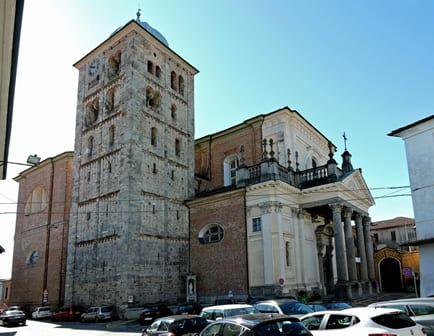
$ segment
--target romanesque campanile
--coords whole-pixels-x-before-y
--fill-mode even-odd
[[[188,270],[188,211],[183,202],[194,197],[194,76],[198,71],[170,48],[165,38],[148,24],[140,21],[139,14],[137,20],[131,20],[73,65],[79,70],[74,158],[74,172],[65,295],[65,303],[86,305],[138,303],[156,302],[162,300],[172,302],[185,296],[185,281]]]

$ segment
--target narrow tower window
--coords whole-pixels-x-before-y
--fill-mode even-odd
[[[94,141],[92,136],[91,135],[88,139],[87,153],[88,157],[92,156],[93,150]]]
[[[109,146],[113,146],[115,142],[115,127],[113,124],[109,129]]]
[[[180,155],[180,150],[181,152],[180,145],[180,141],[179,139],[175,139],[175,155],[178,156]]]
[[[171,88],[176,91],[177,90],[176,83],[177,85],[176,81],[177,81],[176,73],[172,71],[171,74]]]
[[[151,130],[151,145],[156,146],[157,144],[157,129],[154,127],[152,127]]]
[[[184,80],[182,76],[179,76],[178,81],[178,85],[179,93],[182,95],[184,95]]]
[[[154,74],[153,73],[153,63],[150,61],[148,61],[147,64],[147,69],[148,73]]]

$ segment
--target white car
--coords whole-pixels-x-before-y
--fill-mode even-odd
[[[428,336],[434,336],[434,298],[430,297],[431,298],[414,298],[402,299],[387,301],[377,302],[369,305],[368,307],[381,308],[390,308],[402,310],[406,312],[415,322],[420,324],[424,327],[426,332]]]
[[[42,307],[36,307],[32,313],[32,318],[35,319],[39,319],[50,318],[52,317],[52,313],[50,309],[50,307],[46,306]]]
[[[425,336],[425,332],[423,327],[415,322],[405,313],[399,310],[395,309],[359,307],[361,308],[351,308],[338,311],[329,310],[316,312],[304,315],[299,319],[314,336],[388,336]]]
[[[240,315],[260,313],[254,306],[247,304],[228,304],[224,305],[219,305],[207,307],[203,308],[199,316],[206,318],[208,320],[216,320],[231,316]]]

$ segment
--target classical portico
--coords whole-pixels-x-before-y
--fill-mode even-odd
[[[257,260],[250,266],[255,270],[250,273],[252,287],[257,295],[266,294],[274,287],[274,294],[290,294],[301,289],[319,290],[322,295],[332,295],[342,300],[374,293],[378,287],[376,283],[370,227],[369,209],[374,203],[373,199],[359,169],[353,169],[350,160],[351,155],[346,150],[342,155],[343,160],[342,169],[337,166],[331,146],[328,161],[326,165],[302,171],[298,169],[297,154],[296,158],[296,169],[291,168],[291,159],[285,169],[273,157],[272,142],[264,141],[263,148],[272,147],[268,154],[264,149],[262,162],[254,167],[240,166],[237,172],[237,186],[246,186],[247,223],[254,218],[262,218],[262,232],[260,236],[255,232],[248,237],[248,245],[253,255],[264,254],[264,268],[259,271]],[[265,291],[259,292],[261,277]],[[311,254],[312,248],[317,252]]]

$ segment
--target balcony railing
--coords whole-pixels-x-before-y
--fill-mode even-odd
[[[263,166],[263,163],[248,167],[246,167],[247,171],[247,177],[246,175],[242,181],[236,181],[238,186],[239,182],[244,185],[250,185],[269,180],[279,180],[299,188],[302,189],[320,185],[322,185],[336,181],[336,177],[332,177],[328,175],[328,165],[321,166],[301,171],[295,171],[282,166],[276,162],[272,163],[266,163],[266,166]],[[277,169],[272,170],[269,166],[273,164],[276,165]],[[338,167],[338,175],[342,174],[341,170]]]

